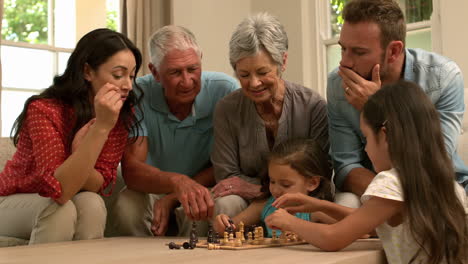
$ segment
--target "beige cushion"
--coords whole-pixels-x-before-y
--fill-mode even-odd
[[[11,139],[6,137],[0,137],[0,171],[2,171],[7,161],[11,159],[15,151],[15,148],[13,144]]]

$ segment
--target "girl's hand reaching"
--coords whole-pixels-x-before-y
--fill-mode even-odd
[[[271,205],[277,208],[283,208],[289,212],[293,214],[300,212],[306,212],[311,213],[317,211],[319,211],[320,205],[321,200],[317,199],[301,193],[286,193],[281,196],[274,201]]]
[[[291,230],[291,223],[293,223],[295,219],[299,219],[287,212],[286,210],[282,209],[278,209],[266,218],[265,219],[265,224],[272,229],[283,230],[281,231]]]
[[[214,230],[220,234],[223,234],[227,226],[232,226],[233,230],[237,229],[236,228],[236,226],[230,222],[230,217],[224,214],[220,214],[216,216],[213,226]]]
[[[121,95],[118,87],[107,82],[104,86],[102,86],[96,94],[94,100],[94,106],[96,118],[96,125],[101,127],[107,130],[111,130],[117,122],[123,103]]]

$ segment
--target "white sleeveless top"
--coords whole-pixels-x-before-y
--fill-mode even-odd
[[[382,242],[387,259],[389,264],[407,264],[419,249],[418,245],[412,236],[408,226],[408,221],[404,220],[400,225],[393,227],[385,223],[376,228],[377,233]],[[377,174],[360,199],[363,204],[373,196],[398,201],[404,201],[403,193],[396,169],[392,169],[390,170],[381,172]],[[468,200],[465,191],[458,183],[454,181],[456,193],[458,197],[464,206],[466,212],[468,215]],[[420,253],[413,263],[426,263],[425,255]]]

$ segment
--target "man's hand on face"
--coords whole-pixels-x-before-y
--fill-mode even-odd
[[[380,69],[380,65],[376,64],[372,70],[372,79],[368,81],[352,70],[348,68],[340,66],[338,73],[342,79],[342,85],[346,99],[353,107],[359,111],[361,111],[368,98],[381,88]]]
[[[175,185],[174,192],[184,209],[186,215],[193,220],[205,220],[210,218],[213,216],[214,206],[214,202],[212,197],[208,189],[190,178],[186,176],[179,178]]]

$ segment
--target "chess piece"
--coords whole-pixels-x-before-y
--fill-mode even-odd
[[[284,243],[288,241],[287,240],[286,233],[285,232],[281,232],[281,234],[279,238],[280,243]]]
[[[191,244],[195,243],[194,244],[198,243],[198,237],[196,229],[196,222],[192,222],[192,228],[190,234],[190,244]]]
[[[226,233],[227,231],[229,235],[229,233],[234,233],[234,229],[233,227],[234,223],[232,219],[228,219],[229,224],[225,229]]]
[[[258,245],[259,243],[259,234],[258,230],[259,231],[258,227],[255,227],[253,235],[254,235],[253,240],[251,244]]]
[[[229,235],[228,245],[233,246],[234,244],[234,235],[235,234],[231,233]]]
[[[279,240],[277,236],[277,232],[276,230],[272,230],[272,241],[271,239],[272,243],[280,242],[279,241]]]
[[[229,235],[228,232],[224,232],[224,236],[223,245],[227,245],[229,243],[228,236]]]
[[[264,230],[262,226],[260,226],[259,228],[258,226],[259,240],[262,241],[264,240]]]
[[[252,234],[252,232],[248,232],[247,235],[247,243],[250,243],[248,244],[252,243],[253,239]]]
[[[244,224],[242,221],[239,224],[239,231],[241,235],[241,237],[240,238],[242,243],[245,243],[246,239],[245,240]]]
[[[190,246],[189,242],[184,242],[182,246],[183,246],[184,249],[189,249],[190,247]]]
[[[214,234],[213,227],[211,223],[209,223],[209,227],[207,235],[207,243],[214,243]]]
[[[209,249],[207,250],[216,250],[220,248],[220,246],[215,244],[209,243],[207,248]]]
[[[214,239],[213,243],[218,244],[220,244],[219,233],[217,232],[215,232]]]
[[[241,238],[237,237],[236,237],[234,241],[234,246],[237,247],[241,247],[242,245],[242,243]]]
[[[173,242],[171,242],[168,244],[170,250],[171,249],[180,249],[180,245],[177,244]]]

